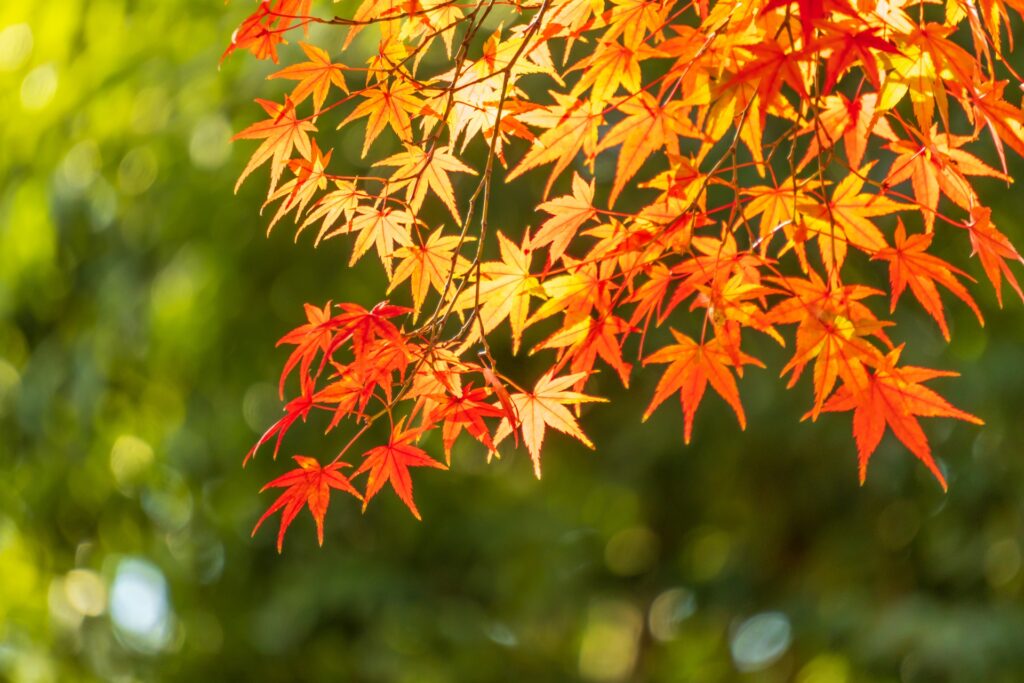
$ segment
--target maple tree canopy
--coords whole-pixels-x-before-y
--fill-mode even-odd
[[[980,177],[1007,183],[1006,154],[1024,154],[1024,113],[1018,103],[1020,77],[1003,58],[1011,46],[1010,14],[1024,12],[1023,0],[691,0],[364,0],[350,16],[315,15],[311,0],[266,0],[238,27],[227,50],[290,63],[271,75],[292,87],[280,101],[257,99],[266,116],[234,136],[258,144],[237,182],[268,166],[270,228],[287,218],[315,243],[343,239],[352,265],[372,252],[390,281],[375,307],[351,303],[306,305],[306,322],[279,340],[291,349],[280,379],[285,415],[265,432],[247,457],[271,442],[276,455],[288,430],[315,410],[330,413],[329,434],[342,433],[326,459],[296,456],[298,467],[267,485],[286,489],[267,514],[283,509],[278,543],[304,504],[310,508],[320,533],[332,488],[368,502],[387,484],[417,517],[410,467],[445,468],[462,433],[490,455],[521,442],[540,477],[544,439],[553,429],[592,447],[578,418],[581,403],[603,400],[587,392],[588,380],[603,367],[628,386],[633,370],[661,373],[645,417],[678,393],[686,442],[709,385],[746,425],[739,380],[746,366],[764,367],[747,341],[759,335],[786,348],[790,358],[779,370],[792,388],[807,373],[812,395],[807,416],[850,411],[862,483],[869,459],[888,429],[946,486],[918,418],[948,417],[980,424],[980,419],[952,405],[924,383],[953,373],[903,364],[882,297],[923,308],[949,340],[942,290],[983,320],[963,268],[975,256],[1002,304],[1003,280],[1022,295],[1012,267],[1021,258],[974,189]],[[519,377],[496,364],[489,345],[495,334],[510,334],[512,353],[538,355],[547,368],[536,377]],[[504,220],[502,185],[540,179],[529,225]],[[358,130],[375,175],[352,173],[335,153],[341,128]],[[369,426],[384,419],[392,426],[388,443],[370,443]],[[424,434],[440,432],[441,453],[429,453],[419,445]],[[937,242],[959,255],[955,266],[932,252]],[[379,155],[384,137],[401,151]],[[978,156],[995,150],[993,166]]]

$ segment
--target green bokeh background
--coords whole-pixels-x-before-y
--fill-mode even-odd
[[[220,53],[249,4],[191,0],[39,0],[0,6],[0,678],[21,683],[57,681],[590,681],[1007,683],[1024,680],[1024,465],[1022,439],[1024,305],[1012,298],[1001,311],[985,286],[977,289],[988,323],[980,329],[963,306],[953,303],[951,346],[913,303],[901,308],[898,341],[914,340],[904,360],[962,371],[966,377],[935,383],[954,403],[985,418],[985,428],[934,420],[925,425],[951,484],[947,495],[890,436],[875,455],[867,484],[859,488],[848,414],[799,424],[810,391],[805,382],[786,392],[772,371],[750,370],[742,385],[751,425],[743,434],[722,402],[710,395],[698,416],[694,443],[683,447],[679,413],[666,407],[644,426],[639,419],[658,373],[641,372],[629,394],[600,378],[613,403],[588,409],[582,423],[599,447],[595,454],[552,436],[540,483],[521,452],[488,466],[471,446],[456,451],[452,473],[422,472],[415,480],[424,523],[416,522],[388,492],[362,515],[354,501],[339,499],[327,515],[327,543],[318,549],[310,519],[303,513],[278,557],[271,528],[250,539],[252,524],[272,498],[257,489],[286,466],[265,456],[243,471],[240,458],[279,409],[273,380],[284,357],[274,340],[301,320],[301,302],[346,299],[372,305],[383,290],[378,267],[348,269],[346,244],[294,245],[286,228],[265,239],[261,178],[231,192],[252,145],[229,145],[229,136],[259,116],[251,98],[278,92],[262,80],[270,67],[240,54],[218,67]],[[999,227],[1024,245],[1018,193],[986,184]],[[288,439],[291,451],[321,456],[335,447],[309,429]],[[502,188],[498,206],[523,207],[537,187],[522,181]],[[983,275],[964,243],[949,245],[976,278]],[[338,142],[345,160],[357,162],[359,137]],[[763,355],[777,369],[783,352],[764,346]]]

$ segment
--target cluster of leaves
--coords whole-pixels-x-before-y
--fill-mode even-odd
[[[1022,294],[1009,263],[1023,260],[978,197],[974,177],[1006,181],[1005,148],[1024,155],[1024,111],[1003,96],[1007,76],[1021,82],[1003,58],[1022,0],[686,0],[364,0],[350,17],[313,17],[310,0],[266,0],[238,29],[229,48],[276,61],[287,36],[297,39],[305,57],[270,76],[296,82],[282,102],[258,100],[268,116],[235,136],[260,141],[238,183],[264,163],[271,169],[267,205],[277,204],[271,227],[290,215],[299,234],[317,225],[315,242],[349,235],[353,264],[373,248],[389,279],[388,296],[406,296],[409,306],[307,305],[307,322],[280,340],[293,348],[281,378],[282,396],[293,373],[299,394],[253,448],[276,441],[314,409],[332,412],[329,431],[344,427],[353,433],[329,465],[297,455],[298,468],[267,485],[288,487],[267,514],[284,507],[280,536],[306,503],[321,527],[332,487],[368,502],[388,483],[417,518],[409,467],[446,467],[416,445],[424,434],[440,430],[447,464],[453,444],[464,431],[493,455],[505,437],[523,441],[540,476],[542,443],[549,427],[591,445],[576,421],[588,381],[602,364],[629,386],[632,355],[664,368],[645,416],[678,392],[686,441],[708,385],[746,422],[736,378],[761,361],[747,352],[754,332],[792,350],[782,372],[791,388],[811,365],[813,396],[808,416],[851,411],[861,479],[886,427],[946,485],[917,418],[944,416],[980,424],[923,383],[951,373],[902,364],[887,321],[868,302],[885,292],[868,284],[888,269],[892,313],[907,287],[949,340],[940,286],[982,316],[965,284],[971,277],[932,252],[934,241],[977,258],[1000,299],[1003,279]],[[496,176],[509,183],[530,172],[548,174],[536,226],[490,226]],[[333,130],[365,125],[363,157],[383,135],[395,135],[405,151],[375,161],[381,176],[345,175],[331,165]],[[539,380],[522,384],[495,366],[487,338],[507,322],[514,354],[533,333],[528,352],[548,359]],[[392,438],[364,452],[353,476],[368,475],[361,491],[338,470],[372,423],[386,416]],[[669,326],[675,342],[648,353],[642,344],[653,327]],[[377,46],[365,64],[340,62],[357,39]],[[974,143],[995,148],[1003,168],[993,168],[964,147]],[[327,28],[329,49],[306,42],[312,24]],[[598,186],[595,176],[611,164],[615,175]],[[464,160],[483,151],[486,160],[475,168]],[[449,214],[448,227],[427,217]]]

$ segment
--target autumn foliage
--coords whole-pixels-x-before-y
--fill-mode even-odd
[[[746,426],[739,380],[748,366],[763,367],[749,341],[758,335],[789,350],[781,375],[790,388],[807,376],[811,420],[826,412],[851,412],[861,482],[872,454],[887,429],[946,486],[918,417],[948,417],[981,424],[925,384],[953,373],[904,364],[890,315],[898,305],[923,307],[947,341],[951,333],[944,306],[963,305],[983,320],[970,290],[973,257],[1001,300],[1004,280],[1021,296],[1012,267],[1021,257],[978,196],[979,181],[1007,184],[1006,155],[1024,153],[1024,113],[1017,103],[1019,77],[1005,61],[1023,0],[693,0],[366,0],[341,17],[329,14],[346,4],[312,7],[312,0],[266,0],[240,24],[227,50],[287,64],[271,75],[291,88],[280,100],[258,100],[264,117],[235,136],[257,144],[238,181],[268,166],[270,226],[293,220],[297,239],[344,241],[353,265],[372,251],[390,282],[376,307],[347,303],[306,306],[306,322],[280,339],[290,350],[280,381],[285,414],[262,435],[247,458],[266,444],[276,455],[288,430],[317,410],[329,413],[330,454],[323,461],[295,455],[299,467],[267,485],[286,489],[265,516],[283,508],[279,539],[305,504],[320,531],[332,489],[368,502],[389,486],[416,517],[411,468],[447,468],[457,439],[475,440],[488,457],[521,442],[540,477],[544,439],[553,429],[592,446],[579,423],[580,404],[601,400],[587,391],[594,372],[612,373],[625,387],[640,368],[660,377],[644,417],[678,394],[686,442],[709,386]],[[503,212],[503,187],[536,179],[535,220],[511,225]],[[546,370],[528,378],[496,364],[490,345],[495,334],[509,335],[512,353],[538,356]],[[355,130],[376,175],[355,174],[340,159],[341,131]],[[380,420],[391,425],[387,443],[374,442],[369,426]],[[438,452],[428,453],[423,438],[436,432]],[[376,153],[385,137],[397,153]]]

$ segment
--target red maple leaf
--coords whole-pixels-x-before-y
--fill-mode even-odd
[[[299,466],[265,485],[260,492],[276,487],[287,488],[258,520],[252,532],[253,536],[267,518],[280,509],[284,507],[277,539],[277,551],[281,552],[285,533],[304,505],[308,507],[316,523],[319,544],[323,545],[323,522],[329,503],[331,489],[343,490],[362,500],[362,496],[353,486],[347,478],[336,470],[349,465],[339,461],[323,466],[314,458],[298,455],[292,457]]]
[[[424,431],[420,428],[404,430],[401,421],[395,427],[387,445],[372,448],[364,454],[364,460],[353,476],[357,476],[365,472],[369,472],[363,504],[364,511],[370,501],[381,489],[385,483],[390,483],[394,491],[417,519],[422,519],[413,499],[413,486],[408,467],[431,467],[441,469],[448,469],[445,465],[433,459],[423,450],[411,444]]]

